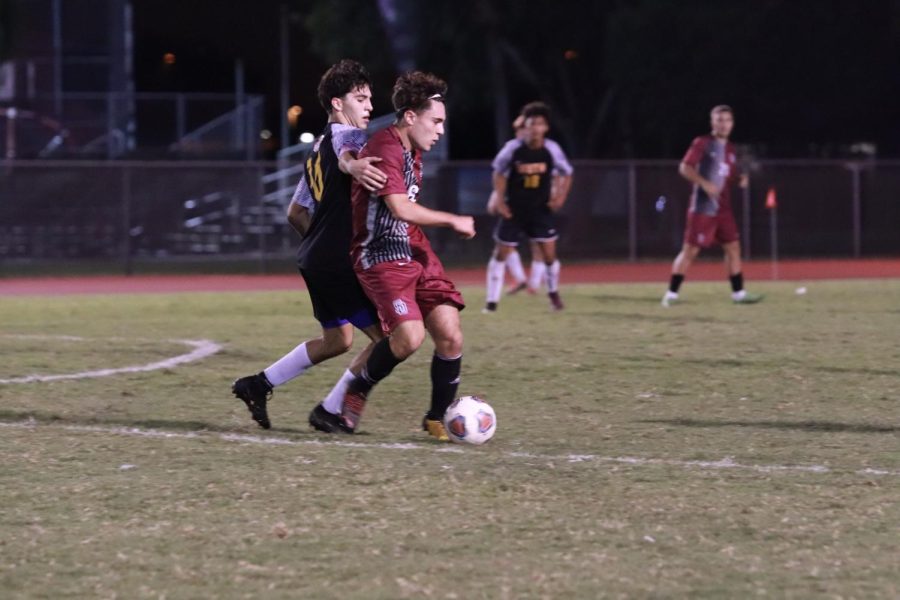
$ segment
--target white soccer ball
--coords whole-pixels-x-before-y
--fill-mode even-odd
[[[463,396],[456,399],[448,408],[444,417],[444,425],[450,439],[455,442],[479,445],[484,443],[491,439],[496,431],[497,421],[495,412],[489,404],[477,396]]]

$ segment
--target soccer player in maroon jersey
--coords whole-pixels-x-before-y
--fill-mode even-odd
[[[398,118],[392,126],[373,135],[359,156],[382,158],[378,166],[387,176],[387,182],[375,193],[356,183],[352,186],[353,236],[351,251],[355,269],[363,288],[376,307],[387,338],[376,343],[360,374],[349,383],[341,416],[343,430],[351,434],[357,429],[366,400],[373,387],[420,347],[427,331],[436,345],[431,365],[432,394],[431,406],[423,420],[423,428],[432,436],[444,441],[448,440],[442,421],[444,413],[455,396],[460,377],[463,338],[459,313],[464,306],[462,296],[446,275],[421,226],[447,226],[467,240],[475,235],[474,218],[430,209],[417,203],[422,179],[421,153],[429,151],[444,132],[446,83],[432,74],[413,71],[398,77],[391,99]]]
[[[722,246],[732,289],[732,300],[738,304],[753,304],[763,299],[762,295],[748,293],[744,288],[739,237],[730,199],[730,186],[737,177],[741,187],[747,187],[747,175],[738,173],[734,146],[728,141],[734,122],[732,109],[726,105],[717,105],[711,111],[711,133],[694,139],[679,167],[679,173],[694,185],[688,209],[683,248],[674,261],[669,286],[662,300],[662,306],[668,307],[677,302],[679,289],[689,268],[701,250],[718,243]]]
[[[369,74],[359,62],[344,59],[334,65],[322,76],[317,90],[319,101],[329,114],[328,123],[305,164],[304,174],[289,205],[287,219],[302,237],[297,260],[299,270],[306,283],[315,317],[321,324],[321,335],[303,342],[260,373],[240,378],[233,383],[232,392],[245,403],[253,419],[263,428],[271,428],[266,403],[275,388],[298,376],[316,364],[349,351],[353,341],[353,328],[357,327],[373,341],[357,356],[325,399],[314,408],[309,417],[310,424],[320,431],[336,432],[346,385],[361,368],[375,342],[383,338],[375,309],[360,286],[349,259],[350,238],[352,234],[350,200],[351,177],[369,189],[377,189],[387,178],[377,167],[378,158],[356,158],[366,140],[366,132],[372,107]]]

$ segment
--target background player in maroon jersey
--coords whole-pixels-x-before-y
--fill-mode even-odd
[[[430,150],[444,132],[446,83],[432,74],[413,72],[398,77],[391,99],[398,118],[393,125],[370,138],[360,157],[378,156],[383,160],[378,165],[389,177],[383,187],[374,193],[355,182],[352,189],[354,235],[351,248],[355,268],[361,284],[376,307],[384,330],[390,337],[376,343],[360,374],[351,381],[343,401],[342,428],[350,434],[356,430],[368,395],[373,387],[420,347],[427,331],[434,341],[435,351],[431,366],[432,393],[431,406],[423,420],[423,428],[432,436],[445,441],[449,439],[441,421],[445,411],[454,398],[459,384],[463,341],[459,313],[464,306],[462,296],[445,274],[442,266],[420,226],[448,226],[466,239],[475,235],[473,218],[429,209],[417,203],[421,182],[421,153]]]
[[[317,141],[305,165],[305,171],[288,209],[288,221],[303,237],[298,252],[298,268],[306,283],[315,316],[322,326],[321,336],[303,342],[260,373],[240,378],[232,386],[233,393],[247,405],[253,419],[264,428],[271,427],[266,404],[274,388],[298,376],[314,365],[348,351],[352,345],[354,325],[362,330],[373,342],[383,338],[374,307],[360,287],[349,259],[351,234],[350,184],[351,176],[367,189],[378,189],[386,180],[386,175],[376,167],[377,158],[356,158],[366,140],[365,131],[372,108],[369,76],[364,67],[356,61],[342,60],[323,74],[318,87],[318,98],[330,117],[322,135]],[[346,385],[360,369],[372,348],[371,342],[355,359],[322,403],[315,407],[308,418],[312,427],[327,432],[336,431]]]
[[[756,303],[762,299],[762,295],[748,293],[744,288],[739,237],[730,199],[730,186],[738,176],[735,150],[729,139],[734,123],[732,108],[726,105],[718,105],[711,110],[711,134],[695,138],[680,164],[679,173],[694,185],[688,210],[683,248],[674,261],[669,287],[662,300],[662,305],[667,307],[677,302],[679,289],[689,268],[701,250],[720,243],[725,255],[725,261],[732,289],[732,298],[735,303],[745,304]],[[747,187],[747,175],[739,175],[740,187]]]

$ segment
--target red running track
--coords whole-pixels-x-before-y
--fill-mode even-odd
[[[141,293],[290,290],[304,289],[303,280],[297,275],[136,275],[130,276],[37,277],[0,279],[0,296]],[[763,261],[744,263],[744,274],[747,281],[776,279],[791,281],[870,278],[900,278],[900,260],[861,260],[815,260],[803,261],[791,260],[778,262],[777,275],[771,263]],[[656,262],[652,263],[580,263],[564,264],[562,272],[562,284],[596,283],[658,282],[662,288],[667,284],[671,262]],[[697,262],[691,268],[688,278],[693,281],[725,280],[724,267],[720,262]],[[460,285],[484,284],[485,268],[451,269],[450,277]]]

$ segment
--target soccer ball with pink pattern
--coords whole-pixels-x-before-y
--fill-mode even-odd
[[[462,396],[455,400],[446,411],[444,418],[444,424],[449,437],[453,442],[480,445],[491,439],[496,431],[497,421],[495,412],[489,404],[477,396]]]

